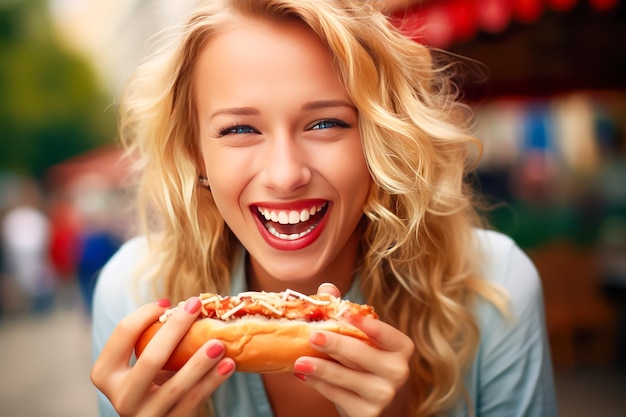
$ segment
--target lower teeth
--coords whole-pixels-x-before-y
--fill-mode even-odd
[[[267,230],[273,235],[278,238],[284,240],[295,240],[300,238],[306,235],[312,231],[316,226],[317,225],[313,225],[303,232],[289,235],[287,234],[282,234],[277,231],[273,225],[268,223],[266,226]]]

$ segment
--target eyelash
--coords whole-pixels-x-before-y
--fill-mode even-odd
[[[218,137],[223,137],[232,134],[243,134],[258,133],[258,131],[249,125],[235,123],[219,130]],[[323,119],[316,122],[310,127],[306,130],[321,130],[336,127],[344,128],[348,128],[349,124],[339,120],[335,119]],[[317,127],[323,124],[330,125],[325,128]],[[247,131],[241,131],[245,129]]]
[[[230,134],[239,134],[254,133],[258,133],[255,129],[248,125],[240,124],[235,123],[218,131],[218,137],[222,137],[226,136]],[[251,131],[241,132],[242,129],[250,130]]]
[[[321,128],[315,127],[324,124],[329,124],[331,125],[327,128],[337,127],[346,128],[350,125],[342,121],[335,119],[322,119],[314,124],[310,129],[311,130],[319,130],[323,128]]]

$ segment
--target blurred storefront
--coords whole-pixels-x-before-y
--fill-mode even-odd
[[[59,275],[59,279],[77,279],[86,310],[90,310],[92,293],[99,271],[118,248],[122,242],[135,234],[134,217],[130,209],[130,185],[129,181],[130,161],[122,157],[122,150],[114,145],[98,148],[72,158],[50,168],[46,174],[46,187],[50,200],[48,206],[52,226],[51,241],[51,259]]]
[[[614,0],[427,0],[395,13],[394,22],[417,41],[451,52],[462,59],[456,81],[476,116],[476,136],[483,142],[484,152],[476,181],[493,207],[487,214],[495,227],[511,235],[528,251],[540,271],[544,284],[547,317],[555,365],[564,368],[626,362],[626,77],[626,3]],[[446,52],[436,58],[446,60]]]
[[[401,25],[404,31],[410,34],[417,40],[438,48],[447,48],[456,43],[471,40],[480,33],[499,34],[508,30],[513,23],[521,23],[526,25],[537,24],[546,13],[570,13],[581,7],[582,2],[590,13],[615,13],[619,8],[620,0],[424,0],[420,1],[408,1],[409,7],[398,7],[394,14],[396,24]]]

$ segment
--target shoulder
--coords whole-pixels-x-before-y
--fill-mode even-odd
[[[477,319],[481,334],[477,355],[466,382],[477,416],[556,416],[556,403],[552,376],[551,361],[544,317],[544,303],[540,278],[532,261],[512,239],[498,232],[481,230],[476,233],[483,255],[483,277],[506,293],[506,312],[501,311],[488,301],[480,299],[477,308]]]
[[[484,265],[483,272],[488,274],[485,278],[497,284],[506,284],[506,277],[497,274],[511,268],[511,263],[522,263],[526,268],[534,269],[533,265],[528,257],[512,238],[500,232],[482,229],[477,229],[475,233],[480,250],[483,256]]]
[[[121,268],[131,265],[136,264],[139,258],[143,257],[148,254],[148,242],[146,237],[142,236],[138,236],[130,239],[123,243],[116,253],[111,258],[103,270]]]
[[[95,341],[102,346],[117,322],[134,310],[141,304],[146,302],[148,286],[140,281],[136,272],[148,253],[148,240],[140,236],[126,241],[106,264],[99,275],[96,284],[93,299],[92,322]]]
[[[508,236],[499,232],[490,230],[476,230],[476,236],[482,256],[482,266],[481,271],[484,279],[501,288],[507,295],[509,299],[509,306],[513,315],[518,316],[528,308],[542,307],[543,298],[540,278],[538,272],[529,256]]]
[[[146,238],[142,237],[135,237],[125,242],[110,259],[105,265],[100,273],[96,287],[96,292],[99,296],[118,295],[120,291],[126,291],[131,284],[134,273],[148,253],[148,243]]]
[[[476,311],[478,324],[481,332],[480,352],[485,358],[485,363],[494,369],[498,369],[496,365],[499,359],[507,363],[515,357],[519,360],[528,354],[542,356],[546,337],[543,292],[540,278],[532,261],[512,239],[500,233],[491,231],[478,231],[477,235],[483,252],[483,261],[482,272],[484,279],[491,283],[504,294],[505,305],[497,307],[492,303],[484,299],[479,299]]]

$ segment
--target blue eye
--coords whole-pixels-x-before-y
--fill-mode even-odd
[[[335,127],[345,127],[343,128],[350,126],[346,123],[338,120],[332,119],[326,119],[318,122],[311,127],[311,130],[327,129]]]
[[[258,133],[255,129],[250,126],[246,125],[235,125],[220,130],[219,133],[220,136],[225,136],[231,134],[241,134]]]

